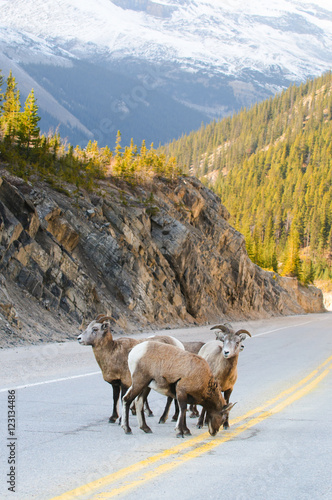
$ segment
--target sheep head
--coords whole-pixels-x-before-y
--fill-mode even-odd
[[[84,332],[77,337],[78,342],[82,345],[86,345],[97,346],[106,336],[112,338],[112,326],[116,323],[113,317],[100,314],[96,319],[92,321],[84,331]]]
[[[247,335],[251,337],[251,335],[246,329],[242,329],[235,331],[229,323],[224,323],[226,324],[217,325],[211,328],[211,330],[220,330],[216,334],[216,339],[222,342],[223,346],[222,351],[225,358],[230,358],[237,355],[244,349],[244,345],[242,343],[246,338]]]
[[[207,414],[207,418],[208,428],[210,435],[215,436],[219,430],[226,420],[228,416],[230,411],[236,403],[228,403],[230,404],[225,404],[220,411],[208,412]]]

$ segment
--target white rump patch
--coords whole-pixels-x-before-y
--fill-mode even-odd
[[[128,364],[131,375],[133,374],[140,359],[146,354],[149,345],[150,344],[146,341],[134,346],[134,347],[129,354],[128,359]]]
[[[172,336],[169,337],[172,338],[174,340],[177,347],[183,350],[185,350],[184,346],[181,341]]]

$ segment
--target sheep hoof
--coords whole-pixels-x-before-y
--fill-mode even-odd
[[[130,435],[132,434],[132,430],[130,429],[124,429],[125,434]]]
[[[111,416],[109,419],[109,423],[116,423],[116,421],[118,417]]]
[[[150,417],[154,417],[154,415],[152,411],[151,411],[147,413],[147,416]]]
[[[140,428],[146,433],[152,433],[152,430],[147,426],[145,427]]]
[[[185,429],[184,434],[187,435],[191,435],[191,431],[189,429]]]
[[[165,424],[166,422],[164,419],[160,418],[159,423],[160,424]]]
[[[184,434],[180,432],[176,434],[176,437],[179,438],[184,438]]]
[[[173,416],[171,420],[172,422],[176,422],[178,419],[178,417],[174,416]]]

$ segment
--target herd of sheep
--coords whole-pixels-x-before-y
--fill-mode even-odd
[[[127,435],[132,433],[129,424],[129,410],[136,414],[139,426],[145,432],[152,432],[145,419],[145,410],[151,414],[147,399],[151,388],[168,397],[165,408],[159,422],[166,422],[172,401],[175,403],[175,415],[177,436],[183,437],[191,434],[186,422],[187,403],[191,405],[192,416],[199,416],[197,425],[200,429],[206,422],[210,434],[214,436],[223,424],[224,429],[229,428],[229,412],[234,405],[229,401],[237,376],[237,366],[239,353],[243,348],[243,342],[247,336],[251,336],[247,330],[241,329],[235,332],[229,323],[215,326],[211,329],[216,330],[216,340],[205,343],[201,342],[182,342],[171,336],[155,336],[141,340],[125,337],[114,339],[112,333],[112,327],[115,323],[114,319],[108,316],[100,315],[77,337],[81,345],[91,345],[96,359],[102,372],[104,380],[113,386],[113,410],[109,421],[114,423],[119,418],[118,405],[121,391],[122,405],[121,425]],[[195,405],[200,405],[202,409],[199,415]]]

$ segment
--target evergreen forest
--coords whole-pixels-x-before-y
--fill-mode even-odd
[[[304,283],[332,279],[332,73],[327,74],[298,86],[294,85],[276,96],[217,122],[213,122],[156,150],[152,144],[148,149],[144,140],[139,148],[131,141],[128,146],[122,147],[120,131],[116,136],[114,149],[99,147],[97,141],[90,141],[85,148],[71,145],[56,132],[51,131],[46,136],[40,133],[37,101],[32,88],[22,108],[16,80],[11,72],[5,80],[0,70],[0,162],[13,173],[31,181],[36,175],[47,182],[55,189],[66,191],[65,183],[76,184],[77,193],[81,187],[90,190],[94,190],[96,180],[108,177],[133,185],[152,182],[156,175],[172,180],[182,173],[196,176],[217,193],[231,214],[230,224],[244,234],[250,258],[261,267],[288,276],[296,277]]]
[[[75,184],[78,191],[81,187],[92,191],[96,185],[96,180],[111,176],[115,180],[124,181],[133,185],[151,182],[155,176],[162,176],[167,179],[172,180],[180,173],[173,157],[166,160],[165,155],[155,150],[152,143],[149,149],[143,140],[139,149],[131,140],[130,146],[122,147],[121,142],[121,132],[117,133],[113,152],[108,146],[99,147],[97,141],[90,141],[85,148],[75,147],[62,138],[58,132],[51,131],[46,135],[40,133],[37,101],[33,89],[28,96],[22,109],[20,99],[20,94],[15,77],[10,73],[5,81],[0,70],[0,162],[14,174],[22,177],[26,180],[33,180],[34,176],[46,181],[55,189],[66,192],[65,183]]]
[[[332,275],[332,75],[330,71],[321,77],[297,86],[293,85],[276,96],[217,122],[213,122],[161,148],[162,153],[174,156],[183,171],[197,176],[218,194],[231,215],[230,223],[245,235],[248,253],[252,260],[260,266],[287,276],[298,277],[303,283],[310,283],[316,280],[331,280]]]

